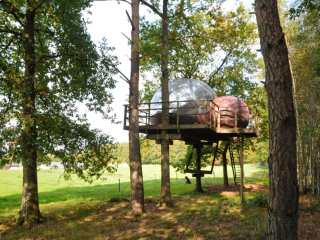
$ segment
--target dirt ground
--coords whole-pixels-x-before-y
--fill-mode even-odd
[[[224,188],[222,184],[204,184],[203,187],[209,190],[208,191],[208,192],[213,193],[218,193],[222,195],[229,196],[234,195],[238,195],[239,193],[240,185],[235,185],[232,183],[226,188]],[[244,185],[244,192],[263,192],[268,193],[269,189],[268,190],[268,185],[262,184],[261,184],[248,183]]]
[[[304,240],[320,240],[320,196],[314,196],[310,193],[307,194],[300,196],[299,203],[299,230],[298,235],[299,233],[299,239]],[[229,188],[224,188],[222,184],[208,184],[203,186],[205,188],[209,190],[207,191],[213,194],[218,193],[225,196],[234,196],[239,194],[240,185],[235,186],[234,184],[230,184]],[[247,183],[244,187],[244,192],[260,192],[269,193],[269,186],[264,184],[259,184]]]

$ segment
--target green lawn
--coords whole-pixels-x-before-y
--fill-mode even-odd
[[[39,196],[41,212],[45,215],[58,210],[63,211],[75,205],[79,205],[104,201],[110,198],[121,197],[130,199],[130,176],[128,167],[119,167],[117,172],[112,174],[105,174],[106,181],[97,180],[90,184],[83,181],[75,177],[70,181],[65,181],[62,175],[62,169],[46,170],[38,170]],[[15,215],[20,207],[22,190],[22,169],[13,171],[0,170],[0,220]],[[160,193],[160,165],[144,165],[143,170],[145,197],[153,199],[156,201]],[[184,177],[187,175],[194,184],[195,181],[190,174],[178,173],[171,167],[171,189],[173,197],[187,195],[194,190],[194,185],[188,185],[184,184]],[[265,178],[267,171],[267,167],[256,167],[252,165],[245,165],[246,181],[248,182],[252,181],[266,183],[268,182]],[[215,166],[214,175],[207,175],[203,178],[202,183],[222,183],[222,166]],[[228,168],[229,177],[232,177],[231,168]],[[264,178],[251,180],[250,177],[260,177]],[[119,180],[120,182],[120,192],[119,189]]]
[[[39,196],[41,212],[44,218],[43,222],[30,228],[16,226],[13,217],[18,211],[21,202],[22,182],[22,170],[14,171],[0,170],[0,240],[33,239],[63,239],[67,240],[90,239],[135,239],[139,240],[156,239],[181,239],[185,240],[194,239],[215,239],[250,240],[265,239],[265,232],[267,221],[267,186],[248,184],[266,190],[258,192],[245,192],[245,202],[241,203],[238,192],[231,188],[220,191],[211,192],[205,187],[205,193],[198,193],[194,191],[195,179],[188,175],[193,183],[189,185],[185,184],[184,179],[185,174],[177,173],[171,168],[171,191],[174,208],[162,208],[157,205],[160,192],[160,166],[147,165],[143,166],[145,197],[151,199],[145,203],[146,213],[140,216],[129,215],[129,202],[110,202],[109,199],[119,197],[130,198],[129,168],[119,168],[117,173],[105,175],[106,181],[97,180],[91,184],[86,183],[76,178],[71,181],[65,181],[61,176],[63,170],[42,170],[38,172],[39,178]],[[299,224],[299,239],[319,239],[320,199],[310,195],[300,197]],[[245,165],[246,182],[267,184],[268,167],[256,167],[252,165]],[[222,166],[216,166],[214,175],[208,176],[202,179],[202,184],[215,183],[222,183]],[[215,184],[212,189],[220,190]],[[231,178],[231,169],[227,169]]]
[[[253,239],[262,239],[265,231],[266,217],[266,207],[256,207],[254,201],[250,203],[250,199],[256,199],[259,204],[267,195],[258,195],[254,193],[246,193],[247,204],[245,206],[241,203],[237,192],[230,192],[229,196],[221,193],[210,193],[205,188],[206,193],[196,193],[194,189],[195,179],[187,174],[177,173],[171,168],[171,190],[174,207],[169,209],[157,207],[160,191],[160,165],[143,165],[145,197],[151,200],[145,203],[146,213],[141,216],[134,216],[128,215],[128,202],[115,203],[109,202],[110,198],[120,197],[130,199],[129,167],[119,167],[117,172],[113,174],[105,174],[106,181],[98,180],[90,184],[84,182],[76,178],[71,181],[65,181],[61,176],[63,169],[38,171],[40,209],[44,218],[44,222],[30,229],[23,227],[16,227],[13,218],[18,211],[21,203],[22,181],[22,170],[15,171],[0,170],[0,239],[65,239],[69,240],[88,239]],[[266,179],[267,167],[255,167],[251,165],[245,165],[246,182],[268,183]],[[214,175],[208,175],[202,179],[202,184],[215,183],[222,183],[222,167],[216,165]],[[186,185],[184,179],[188,175],[193,184]],[[228,171],[232,178],[231,167]]]

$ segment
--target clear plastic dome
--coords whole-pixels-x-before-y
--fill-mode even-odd
[[[185,79],[179,79],[169,82],[169,100],[171,103],[169,112],[171,113],[176,111],[177,106],[177,101],[179,101],[181,107],[187,104],[190,106],[190,104],[196,108],[199,104],[197,101],[191,102],[189,101],[206,99],[215,100],[216,95],[212,88],[203,82],[199,80],[192,79],[188,79],[184,78]],[[161,106],[162,98],[162,89],[160,88],[154,95],[151,101],[151,108],[153,109],[152,114],[160,113],[162,105]]]
[[[170,82],[169,83],[169,101],[182,101],[189,100],[206,99],[210,99],[215,100],[213,99],[217,96],[216,95],[212,88],[203,82],[198,80],[192,79],[177,79],[177,80]],[[155,94],[152,99],[151,102],[153,103],[162,101],[162,89],[160,88]]]

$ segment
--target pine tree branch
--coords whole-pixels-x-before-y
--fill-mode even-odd
[[[127,36],[123,33],[122,34],[126,39],[127,37],[127,40],[131,43],[129,44],[133,44],[132,40]]]
[[[212,77],[210,77],[209,82],[208,86],[209,85],[210,86],[211,81],[213,76],[215,76],[220,70],[230,56],[233,52],[234,48],[232,48],[228,53],[225,58],[224,58],[222,62],[215,72],[215,73],[211,75]]]
[[[162,13],[156,9],[157,8],[153,5],[149,3],[144,0],[140,0],[140,2],[141,2],[145,5],[147,6],[155,13],[160,17],[163,18],[163,13]]]
[[[126,12],[127,16],[130,22],[132,27],[132,31],[134,31],[134,29],[135,29],[131,18],[127,10]]]
[[[116,71],[118,71],[118,74],[119,72],[122,76],[119,77],[122,79],[129,84],[130,82],[129,78],[126,77],[119,69],[115,67]]]

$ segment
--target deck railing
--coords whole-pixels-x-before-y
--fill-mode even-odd
[[[166,116],[169,121],[169,125],[176,125],[178,129],[181,125],[194,124],[202,124],[213,129],[217,130],[225,128],[241,128],[252,129],[257,131],[259,127],[259,117],[257,109],[255,106],[219,106],[209,99],[205,99],[203,100],[173,101],[167,103],[167,112],[170,112]],[[144,127],[161,126],[161,120],[163,108],[162,107],[162,102],[155,103],[143,103],[139,105],[139,126]],[[129,105],[125,105],[124,120],[124,129],[129,129]],[[246,127],[242,124],[247,122]]]

